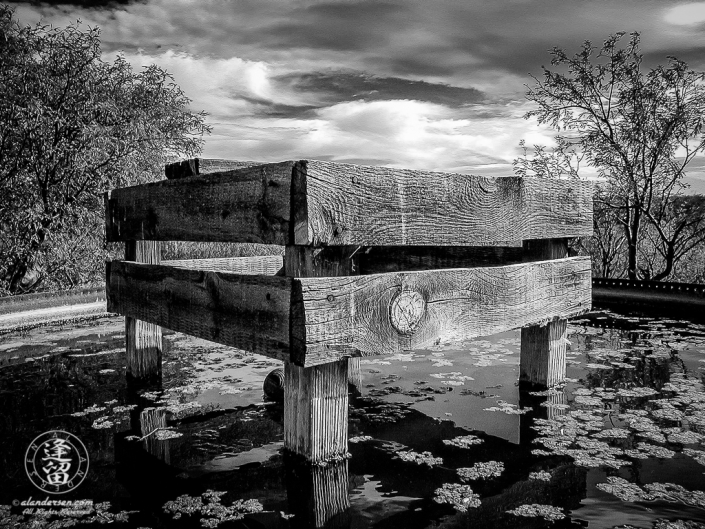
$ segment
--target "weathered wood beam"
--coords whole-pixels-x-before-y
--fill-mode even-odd
[[[467,175],[360,166],[320,161],[290,161],[222,171],[114,190],[106,195],[106,224],[108,241],[133,239],[253,242],[317,246],[521,246],[522,240],[588,235],[592,233],[592,190],[589,182],[512,177],[492,178]],[[214,161],[208,170],[225,169],[255,162]],[[200,172],[204,173],[205,160],[201,160]]]
[[[485,268],[436,270],[360,276],[287,278],[283,277],[210,272],[113,261],[108,270],[108,309],[182,332],[276,358],[290,359],[299,366],[307,367],[361,355],[392,353],[430,345],[439,340],[460,340],[575,316],[590,309],[591,275],[589,257],[572,258]],[[297,262],[289,248],[285,261]]]
[[[332,361],[348,356],[394,353],[430,345],[440,340],[462,340],[581,314],[590,308],[591,282],[590,258],[577,257],[565,259],[486,268],[424,271],[336,278],[299,278],[293,283],[292,336],[292,358],[297,364],[308,366]]]
[[[175,180],[167,180],[109,191],[106,195],[106,236],[108,241],[120,241],[137,239],[218,242],[249,242],[285,245],[289,240],[290,198],[293,161],[188,177]]]
[[[240,274],[183,269],[173,267],[114,261],[107,263],[107,276],[108,310],[133,317],[183,333],[282,360],[289,358],[289,317],[292,280],[284,277]]]
[[[129,381],[143,384],[157,382],[161,379],[162,367],[162,329],[149,320],[137,319],[126,314],[125,322],[126,362],[126,376]],[[125,261],[134,261],[142,263],[159,264],[161,257],[161,243],[154,241],[136,241],[132,240],[125,243]]]
[[[261,275],[274,275],[281,271],[284,261],[283,255],[268,255],[266,256],[255,256],[223,258],[172,260],[161,261],[163,265],[179,268],[209,271],[221,271],[230,272],[238,274]]]
[[[295,165],[292,188],[292,214],[294,225],[294,245],[403,245],[520,246],[524,239],[571,237],[592,234],[592,185],[584,181],[508,177],[492,178],[469,175],[362,166],[321,161],[302,161]]]

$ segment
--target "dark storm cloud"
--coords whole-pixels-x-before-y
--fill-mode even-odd
[[[402,22],[406,8],[402,5],[372,0],[352,3],[325,3],[292,10],[286,20],[276,22],[249,35],[266,45],[281,48],[307,48],[340,51],[364,50],[386,45],[390,36],[394,34],[394,25]]]
[[[273,79],[277,82],[283,83],[295,91],[312,94],[319,98],[322,104],[332,104],[346,101],[357,100],[371,101],[405,99],[429,102],[456,108],[480,101],[484,98],[484,94],[477,89],[459,87],[443,84],[389,77],[377,77],[358,72],[312,72],[300,74],[289,74]]]
[[[58,1],[36,0],[26,0],[22,1],[14,0],[4,0],[4,3],[11,4],[26,4],[36,6],[53,7],[69,7],[69,6],[92,9],[116,8],[123,7],[133,4],[144,4],[149,0],[62,0]]]

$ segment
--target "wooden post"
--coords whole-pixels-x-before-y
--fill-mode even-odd
[[[294,365],[289,362],[285,362],[284,421],[284,442],[285,448],[313,463],[319,464],[337,460],[347,457],[348,408],[347,359],[305,368]]]
[[[520,375],[519,379],[520,385],[529,386],[549,387],[563,382],[565,378],[566,360],[567,319],[560,318],[548,322],[544,325],[532,325],[521,329]],[[525,253],[528,260],[548,260],[564,258],[568,256],[568,239],[548,239],[544,240],[525,241]]]
[[[155,382],[161,380],[162,336],[161,327],[157,325],[126,316],[125,320],[126,336],[126,359],[127,367],[126,372],[128,380],[143,383]],[[153,264],[159,264],[161,257],[161,244],[157,241],[130,240],[125,242],[125,260]]]
[[[286,449],[314,463],[323,463],[347,457],[348,407],[348,359],[344,358],[336,361],[306,368],[300,367],[290,362],[285,362],[284,405],[284,441]],[[303,246],[286,246],[284,265],[286,277],[314,277],[338,275],[344,276],[354,273],[353,249],[346,247],[319,249]]]

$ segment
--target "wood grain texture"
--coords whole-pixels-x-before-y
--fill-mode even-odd
[[[125,320],[126,366],[126,377],[132,382],[147,383],[160,380],[162,372],[162,331],[160,327],[152,322],[143,321],[127,316]],[[138,241],[130,240],[125,243],[125,260],[143,263],[158,264],[161,259],[161,244],[156,241]]]
[[[208,271],[217,271],[230,272],[238,274],[261,275],[275,275],[281,271],[284,261],[284,257],[280,255],[269,255],[263,256],[221,258],[173,260],[162,261],[163,265],[172,267]]]
[[[531,326],[521,330],[520,374],[519,378],[520,384],[532,387],[550,387],[564,382],[566,367],[567,319],[561,318],[549,322],[543,326]]]
[[[591,271],[589,258],[577,257],[550,261],[526,263],[498,267],[414,272],[331,278],[298,278],[293,282],[292,305],[292,359],[299,365],[316,365],[348,356],[394,353],[430,345],[439,340],[462,340],[576,315],[583,313],[590,308]]]
[[[550,180],[514,177],[492,178],[469,175],[361,166],[321,161],[302,161],[295,165],[292,186],[292,202],[294,225],[294,243],[302,245],[422,245],[521,246],[521,241],[527,239],[569,237],[592,234],[592,187],[589,182],[569,180]]]
[[[234,274],[226,272],[214,272],[115,261],[108,263],[107,276],[108,310],[162,326],[183,333],[282,360],[289,358],[289,317],[291,290],[291,279],[273,276]]]
[[[164,181],[113,190],[106,194],[106,234],[108,242],[136,239],[218,242],[249,242],[284,245],[289,242],[291,187],[293,161],[279,163]]]
[[[348,423],[348,368],[347,359],[342,360],[311,367],[300,367],[289,362],[285,362],[284,417],[284,444],[286,449],[313,462],[326,462],[347,457]]]

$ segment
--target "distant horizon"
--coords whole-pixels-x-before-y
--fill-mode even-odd
[[[320,159],[350,163],[496,176],[513,174],[512,161],[522,152],[518,143],[550,145],[555,131],[522,117],[531,106],[524,97],[525,84],[533,85],[532,75],[541,76],[541,65],[550,64],[549,50],[556,45],[572,56],[587,39],[598,47],[606,37],[619,31],[640,31],[646,68],[665,63],[669,54],[687,62],[692,70],[705,71],[705,2],[634,0],[610,3],[597,0],[532,2],[528,0],[506,0],[476,5],[459,1],[302,0],[284,4],[273,0],[246,0],[233,4],[216,0],[121,0],[115,1],[47,3],[10,1],[21,24],[44,23],[62,27],[81,19],[83,26],[100,26],[104,58],[111,61],[119,52],[136,68],[153,63],[167,69],[192,101],[192,110],[209,112],[207,123],[213,127],[201,157],[246,160]],[[699,156],[690,164],[686,179],[691,194],[705,194],[705,157]]]

